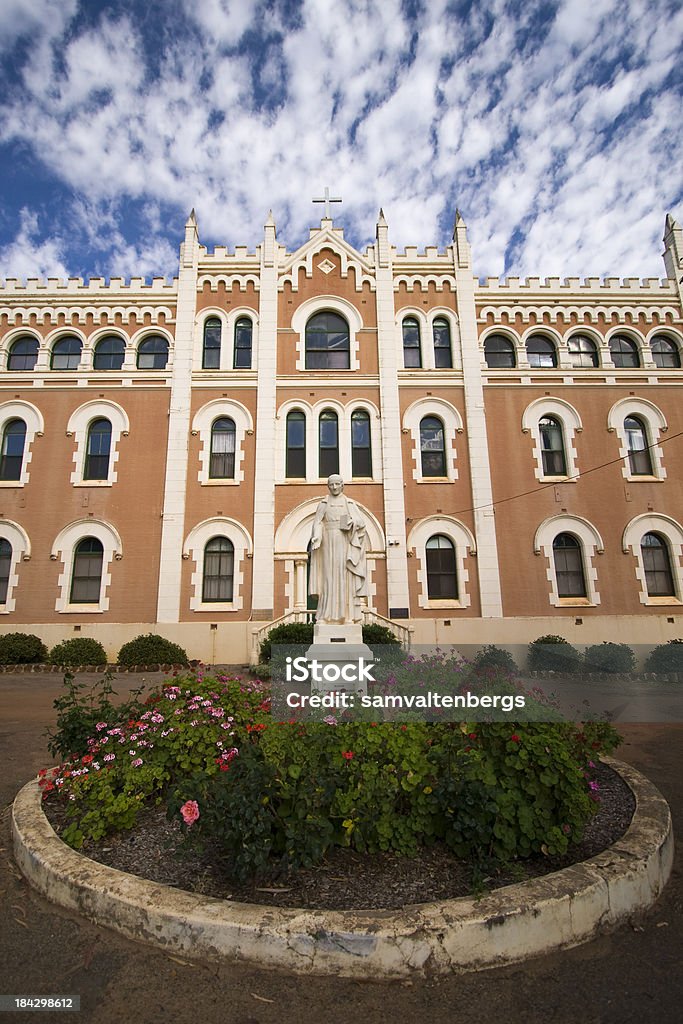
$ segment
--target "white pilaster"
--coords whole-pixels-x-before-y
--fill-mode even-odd
[[[471,254],[464,221],[458,211],[455,225],[453,251],[461,342],[466,420],[465,435],[467,439],[471,471],[475,529],[477,544],[477,563],[482,617],[502,617],[502,603],[492,491],[491,476],[475,303],[475,280],[472,273]]]
[[[274,599],[274,520],[276,459],[278,455],[275,436],[277,335],[277,260],[276,229],[271,213],[265,226],[264,244],[261,249],[259,350],[258,355],[255,485],[254,504],[254,541],[252,611],[254,620],[266,620],[273,617]]]
[[[399,608],[409,609],[409,596],[406,541],[406,525],[403,481],[400,410],[398,381],[399,353],[395,320],[394,286],[392,260],[388,237],[388,227],[382,211],[380,210],[375,251],[376,293],[381,421],[381,434],[386,552],[388,607],[390,617],[392,609]]]
[[[168,444],[164,493],[157,619],[160,623],[178,622],[180,615],[180,596],[188,459],[192,373],[193,328],[196,312],[196,289],[199,246],[196,220],[193,210],[185,226],[185,240],[181,247],[177,301],[176,325],[168,427]]]

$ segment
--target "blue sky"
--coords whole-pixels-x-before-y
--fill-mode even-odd
[[[0,211],[0,276],[146,276],[177,273],[177,251],[187,213],[196,208],[202,243],[256,246],[271,207],[282,243],[294,250],[322,214],[310,200],[327,186],[344,201],[333,213],[349,241],[361,248],[373,239],[378,209],[383,206],[394,245],[448,245],[456,206],[469,224],[476,274],[662,276],[661,243],[666,212],[683,213],[681,86],[682,8],[669,0],[314,0],[3,0],[0,4],[0,160],[3,202]]]

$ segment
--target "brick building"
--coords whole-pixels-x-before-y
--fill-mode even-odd
[[[112,658],[124,640],[154,630],[180,642],[192,657],[231,663],[245,661],[270,622],[307,615],[307,548],[314,511],[329,473],[339,470],[368,523],[370,583],[367,616],[423,643],[524,643],[550,631],[580,644],[611,640],[654,644],[683,634],[683,404],[681,400],[683,233],[670,216],[665,223],[665,280],[476,279],[464,222],[458,214],[451,246],[395,251],[381,212],[374,244],[361,253],[348,244],[326,210],[320,225],[294,253],[278,242],[271,216],[256,250],[202,247],[193,213],[186,224],[177,279],[7,281],[0,293],[0,628],[36,632],[50,645],[75,633],[99,638]]]

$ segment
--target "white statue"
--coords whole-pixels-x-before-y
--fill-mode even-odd
[[[319,597],[316,618],[317,623],[357,623],[362,621],[361,598],[367,595],[366,524],[357,505],[343,494],[344,482],[340,475],[331,475],[328,479],[329,495],[321,500],[317,508],[312,530],[309,593]]]

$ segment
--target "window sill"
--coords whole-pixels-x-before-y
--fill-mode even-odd
[[[555,607],[579,607],[583,608],[592,607],[596,607],[595,603],[590,598],[583,598],[557,597]]]
[[[234,602],[202,602],[191,608],[193,612],[198,613],[204,612],[211,613],[234,613],[241,610],[241,605]]]
[[[643,602],[645,606],[679,606],[683,605],[683,601],[674,596],[652,597],[647,596]]]
[[[455,483],[455,479],[451,479],[450,477],[443,476],[439,477],[420,477],[415,481],[419,484],[429,484],[433,483],[442,484],[450,484]]]
[[[419,605],[419,606],[427,610],[465,609],[469,607],[469,604],[459,600],[445,599],[428,599]]]
[[[70,604],[65,607],[58,610],[60,614],[76,614],[80,615],[85,614],[101,614],[106,610],[98,604]]]
[[[641,474],[635,475],[626,474],[625,479],[631,483],[641,482],[646,483],[652,483],[654,482],[661,483],[665,482],[665,478],[658,476]]]
[[[201,486],[234,486],[239,485],[241,481],[229,478],[211,478],[213,479],[200,480]]]
[[[114,482],[113,480],[86,480],[84,481],[79,481],[73,482],[73,486],[81,488],[86,487],[100,488],[105,487],[112,487]]]
[[[24,482],[18,480],[13,481],[0,481],[0,488],[21,488],[25,486]]]
[[[580,478],[579,474],[571,476],[566,475],[564,476],[546,476],[542,475],[537,479],[544,484],[552,484],[577,483]]]

